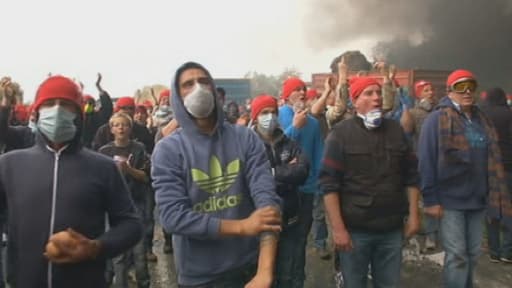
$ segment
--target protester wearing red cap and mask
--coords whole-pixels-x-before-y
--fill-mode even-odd
[[[303,185],[309,173],[309,164],[297,143],[286,136],[280,128],[277,119],[278,110],[277,99],[268,95],[260,95],[253,99],[251,103],[251,120],[254,125],[253,129],[259,136],[263,140],[272,169],[276,185],[276,192],[281,198],[283,203],[282,224],[283,229],[280,234],[276,262],[276,278],[275,283],[276,287],[293,287],[294,280],[292,276],[294,272],[292,263],[295,263],[301,255],[294,252],[303,247],[298,247],[297,237],[300,237],[300,226],[298,225],[299,209],[299,197],[298,186]]]
[[[414,88],[416,99],[416,103],[414,108],[409,111],[413,119],[413,125],[411,133],[413,136],[413,144],[415,152],[418,146],[417,145],[423,122],[428,115],[433,109],[435,104],[435,97],[432,84],[427,81],[421,80],[414,83]]]
[[[136,140],[144,144],[146,149],[148,153],[152,152],[154,145],[154,138],[149,131],[145,125],[141,125],[136,122],[133,124],[132,131],[131,135],[132,139]],[[109,124],[107,123],[98,129],[95,136],[92,145],[93,150],[97,150],[108,143],[114,140],[114,138],[110,130]],[[134,97],[121,97],[115,102],[114,112],[122,112],[129,115],[133,119],[135,112],[136,107]]]
[[[343,121],[335,126],[327,138],[322,170],[320,174],[320,184],[324,193],[324,203],[332,230],[335,247],[339,254],[346,287],[366,287],[368,267],[371,263],[373,287],[399,287],[403,236],[410,237],[418,231],[419,227],[418,203],[419,191],[417,187],[418,177],[415,158],[409,148],[403,131],[398,122],[390,119],[381,119],[382,100],[380,84],[371,78],[361,77],[351,81],[350,94],[357,116]],[[408,214],[408,221],[403,221]]]
[[[483,231],[483,224],[486,213],[490,220],[499,219],[510,229],[512,228],[512,211],[510,196],[507,192],[503,166],[496,133],[490,120],[477,107],[474,100],[477,84],[476,77],[468,70],[457,70],[449,75],[446,83],[448,95],[441,99],[437,109],[426,118],[422,128],[418,146],[418,153],[425,213],[429,214],[439,219],[443,246],[445,250],[444,283],[445,287],[473,287],[473,271],[479,257]]]
[[[8,221],[9,233],[9,255],[15,259],[12,269],[12,287],[106,287],[104,274],[106,259],[117,255],[133,246],[141,237],[142,229],[125,184],[114,162],[87,149],[83,149],[80,141],[82,114],[82,97],[79,87],[71,80],[61,76],[53,76],[44,81],[37,90],[34,108],[37,114],[37,135],[36,143],[32,148],[11,152],[0,157],[0,200],[0,207],[4,210],[8,202]],[[105,233],[105,214],[110,221],[110,229]],[[26,175],[31,175],[31,181],[27,181]]]
[[[99,73],[96,83],[96,88],[98,89],[100,101],[100,107],[97,111],[95,108],[95,100],[92,96],[88,95],[84,95],[83,100],[83,111],[84,115],[83,126],[82,141],[85,147],[90,148],[92,147],[92,142],[97,131],[100,127],[108,122],[111,116],[113,111],[113,107],[112,100],[108,92],[103,89],[101,85],[102,76]]]
[[[279,110],[279,123],[284,131],[286,136],[298,143],[301,148],[303,153],[310,161],[310,172],[305,184],[299,187],[302,202],[298,225],[301,225],[301,233],[297,240],[299,249],[296,252],[299,260],[292,276],[295,280],[295,286],[302,286],[305,278],[305,249],[308,235],[313,221],[312,214],[314,198],[318,191],[317,181],[321,158],[323,153],[323,138],[318,120],[308,114],[305,103],[306,84],[300,79],[292,76],[283,82],[281,98],[286,102]]]

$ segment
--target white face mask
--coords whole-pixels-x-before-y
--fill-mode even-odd
[[[363,119],[364,124],[366,128],[370,130],[374,129],[378,127],[382,124],[382,113],[381,109],[375,109],[370,111],[365,115],[358,114],[359,117]]]
[[[418,106],[426,111],[430,112],[433,108],[433,104],[429,100],[424,98],[419,102]]]
[[[76,134],[77,128],[74,122],[77,116],[75,113],[71,112],[60,106],[56,105],[51,107],[45,108],[41,108],[39,111],[39,118],[37,124],[38,130],[44,135],[51,141],[55,143],[63,143],[72,140]]]
[[[184,101],[184,105],[187,111],[194,117],[200,119],[207,118],[211,114],[215,107],[215,100],[213,94],[207,86],[200,84],[196,82],[193,91],[185,97]]]
[[[258,116],[257,121],[258,119],[257,125],[258,131],[266,135],[272,135],[278,125],[278,123],[276,115],[272,113],[266,113],[268,114],[263,114]]]

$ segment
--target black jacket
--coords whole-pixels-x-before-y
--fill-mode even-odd
[[[13,151],[0,157],[0,208],[3,212],[8,206],[8,224],[9,230],[8,241],[10,257],[15,259],[13,268],[15,287],[24,288],[33,288],[48,287],[48,281],[52,282],[54,288],[81,287],[106,287],[104,272],[106,259],[113,257],[127,250],[138,242],[142,235],[142,227],[124,180],[112,159],[80,147],[79,135],[65,148],[58,152],[53,151],[47,147],[47,143],[42,135],[37,134],[36,145],[27,149]],[[98,239],[103,247],[96,259],[74,264],[50,264],[43,254],[50,235],[71,228],[91,239]],[[105,218],[107,214],[111,229],[105,232]],[[48,275],[48,271],[52,271],[50,281]]]
[[[283,226],[290,225],[298,221],[298,212],[300,203],[298,187],[304,184],[309,174],[309,162],[302,153],[299,145],[294,141],[285,136],[281,129],[276,129],[275,134],[276,140],[273,144],[265,143],[266,151],[271,164],[276,184],[276,192],[283,200]],[[288,163],[295,159],[297,163],[291,164]]]
[[[506,171],[512,171],[512,112],[507,105],[505,92],[500,87],[487,91],[487,98],[480,107],[483,112],[489,117],[495,127],[498,137],[498,142],[502,155],[504,167]]]
[[[31,147],[34,143],[34,134],[32,133],[30,128],[23,126],[10,126],[9,123],[10,108],[6,107],[0,107],[0,154],[17,149],[21,149]]]
[[[82,142],[86,148],[92,148],[92,142],[96,133],[99,128],[106,123],[108,123],[113,111],[113,106],[111,98],[107,92],[103,90],[100,94],[101,109],[92,113],[84,114],[83,127],[82,138]]]
[[[403,219],[408,211],[408,203],[405,190],[407,186],[417,186],[419,178],[417,168],[417,161],[408,144],[404,134],[398,122],[390,119],[383,119],[381,126],[373,130],[366,129],[361,118],[355,117],[337,124],[327,138],[323,163],[320,175],[320,182],[324,193],[340,193],[340,205],[344,222],[349,230],[376,231],[392,231],[399,228],[403,225]]]

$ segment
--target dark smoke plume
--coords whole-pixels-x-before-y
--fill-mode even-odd
[[[403,68],[437,69],[448,70],[463,68],[474,71],[483,87],[500,86],[512,93],[512,0],[342,0],[311,0],[309,10],[317,21],[309,21],[307,27],[309,39],[314,48],[327,48],[340,47],[340,53],[344,52],[342,42],[363,39],[376,39],[373,57],[382,58]]]

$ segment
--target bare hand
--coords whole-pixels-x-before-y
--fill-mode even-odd
[[[129,168],[130,168],[128,163],[126,162],[128,161],[118,161],[120,162],[116,162],[117,166],[121,172],[126,173],[127,173]]]
[[[342,81],[346,82],[346,81],[348,77],[348,66],[345,62],[345,60],[343,56],[340,60],[340,61],[338,64],[338,68],[339,84],[344,83],[340,81]]]
[[[293,127],[296,127],[294,128],[299,129],[305,126],[307,122],[307,110],[303,110],[303,111],[296,112],[293,119]]]
[[[404,234],[405,238],[409,238],[415,235],[420,229],[420,225],[419,216],[417,215],[410,215],[404,228]]]
[[[333,229],[332,233],[333,243],[334,241],[334,246],[337,251],[343,251],[347,252],[352,250],[353,248],[353,244],[350,235],[346,229],[341,230],[337,231]]]
[[[263,232],[275,232],[277,233],[281,231],[281,216],[279,210],[270,206],[269,206],[255,210],[248,218],[242,220],[241,230],[242,228],[241,234],[245,236],[255,236]]]
[[[245,288],[270,288],[272,285],[272,281],[273,281],[272,277],[272,273],[267,273],[263,274],[261,273],[257,273],[253,279],[248,283],[245,286]]]
[[[441,205],[433,205],[435,206],[424,207],[424,213],[437,219],[438,219],[442,218],[443,214],[443,209]]]
[[[47,247],[47,251],[45,251],[44,256],[48,258],[51,262],[58,263],[78,263],[89,259],[93,259],[98,255],[100,248],[99,242],[88,238],[70,228],[66,230],[55,234],[50,237]],[[48,251],[48,247],[52,247],[57,251]]]
[[[175,118],[174,118],[164,127],[163,127],[161,132],[163,137],[167,136],[171,134],[176,130],[179,128],[179,124]]]
[[[288,164],[297,164],[298,162],[298,161],[297,157],[293,158]]]
[[[332,87],[331,83],[332,85],[332,80],[330,76],[326,78],[324,84],[324,91],[331,91],[333,87]],[[326,95],[328,94],[323,94]]]

